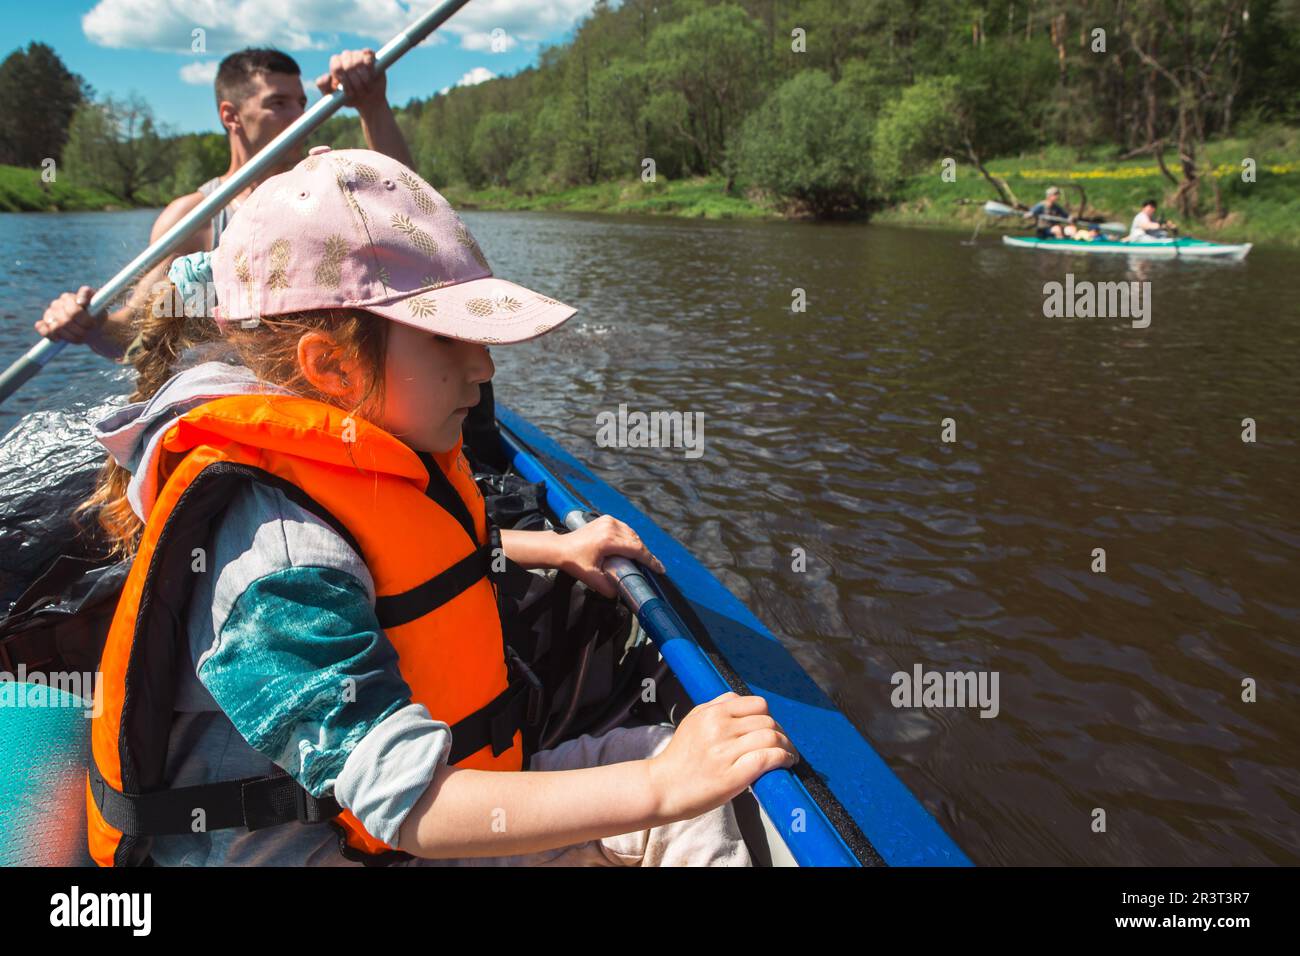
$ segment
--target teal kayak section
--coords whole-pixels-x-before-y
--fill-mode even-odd
[[[0,866],[92,866],[87,850],[85,796],[85,781],[91,725],[89,702],[47,685],[0,681]]]
[[[1088,241],[1020,236],[1003,236],[1003,243],[1011,247],[1083,253],[1112,253],[1139,256],[1210,258],[1243,258],[1252,248],[1251,244],[1227,244],[1187,237],[1141,242],[1127,242],[1106,238]]]

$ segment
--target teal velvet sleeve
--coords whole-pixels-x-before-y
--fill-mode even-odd
[[[252,582],[234,604],[213,649],[200,660],[196,675],[250,746],[284,769],[316,797],[330,792],[353,748],[381,721],[410,702],[411,690],[399,672],[397,655],[378,622],[363,585],[354,576],[336,569],[305,566],[275,571]]]

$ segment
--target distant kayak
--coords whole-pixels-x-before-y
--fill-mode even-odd
[[[1224,244],[1190,238],[1164,239],[1150,239],[1137,242],[1128,242],[1110,239],[1087,241],[1068,239],[1047,239],[1032,237],[1004,236],[1002,242],[1008,246],[1046,251],[1098,254],[1115,254],[1167,258],[1180,258],[1185,257],[1243,259],[1252,248],[1252,244]]]

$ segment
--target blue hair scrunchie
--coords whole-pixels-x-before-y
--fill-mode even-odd
[[[168,272],[168,278],[178,290],[185,305],[186,314],[197,316],[206,315],[206,305],[209,287],[213,281],[210,251],[202,251],[178,257],[172,263]]]

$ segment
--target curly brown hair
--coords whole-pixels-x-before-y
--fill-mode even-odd
[[[212,319],[170,307],[181,299],[173,284],[163,282],[132,318],[142,337],[133,362],[138,378],[130,403],[148,401],[179,370],[189,349],[220,341],[228,345],[240,362],[262,379],[316,400],[338,405],[336,397],[320,391],[306,378],[296,356],[299,339],[309,332],[322,332],[332,339],[336,347],[331,359],[335,367],[356,362],[365,379],[362,397],[349,412],[365,419],[382,407],[384,395],[384,369],[388,337],[388,322],[361,309],[320,309],[261,318],[249,327],[231,326],[220,332]],[[76,509],[75,518],[92,515],[106,536],[110,557],[125,558],[133,556],[145,525],[128,504],[126,493],[131,474],[110,456],[100,473],[94,493]]]

